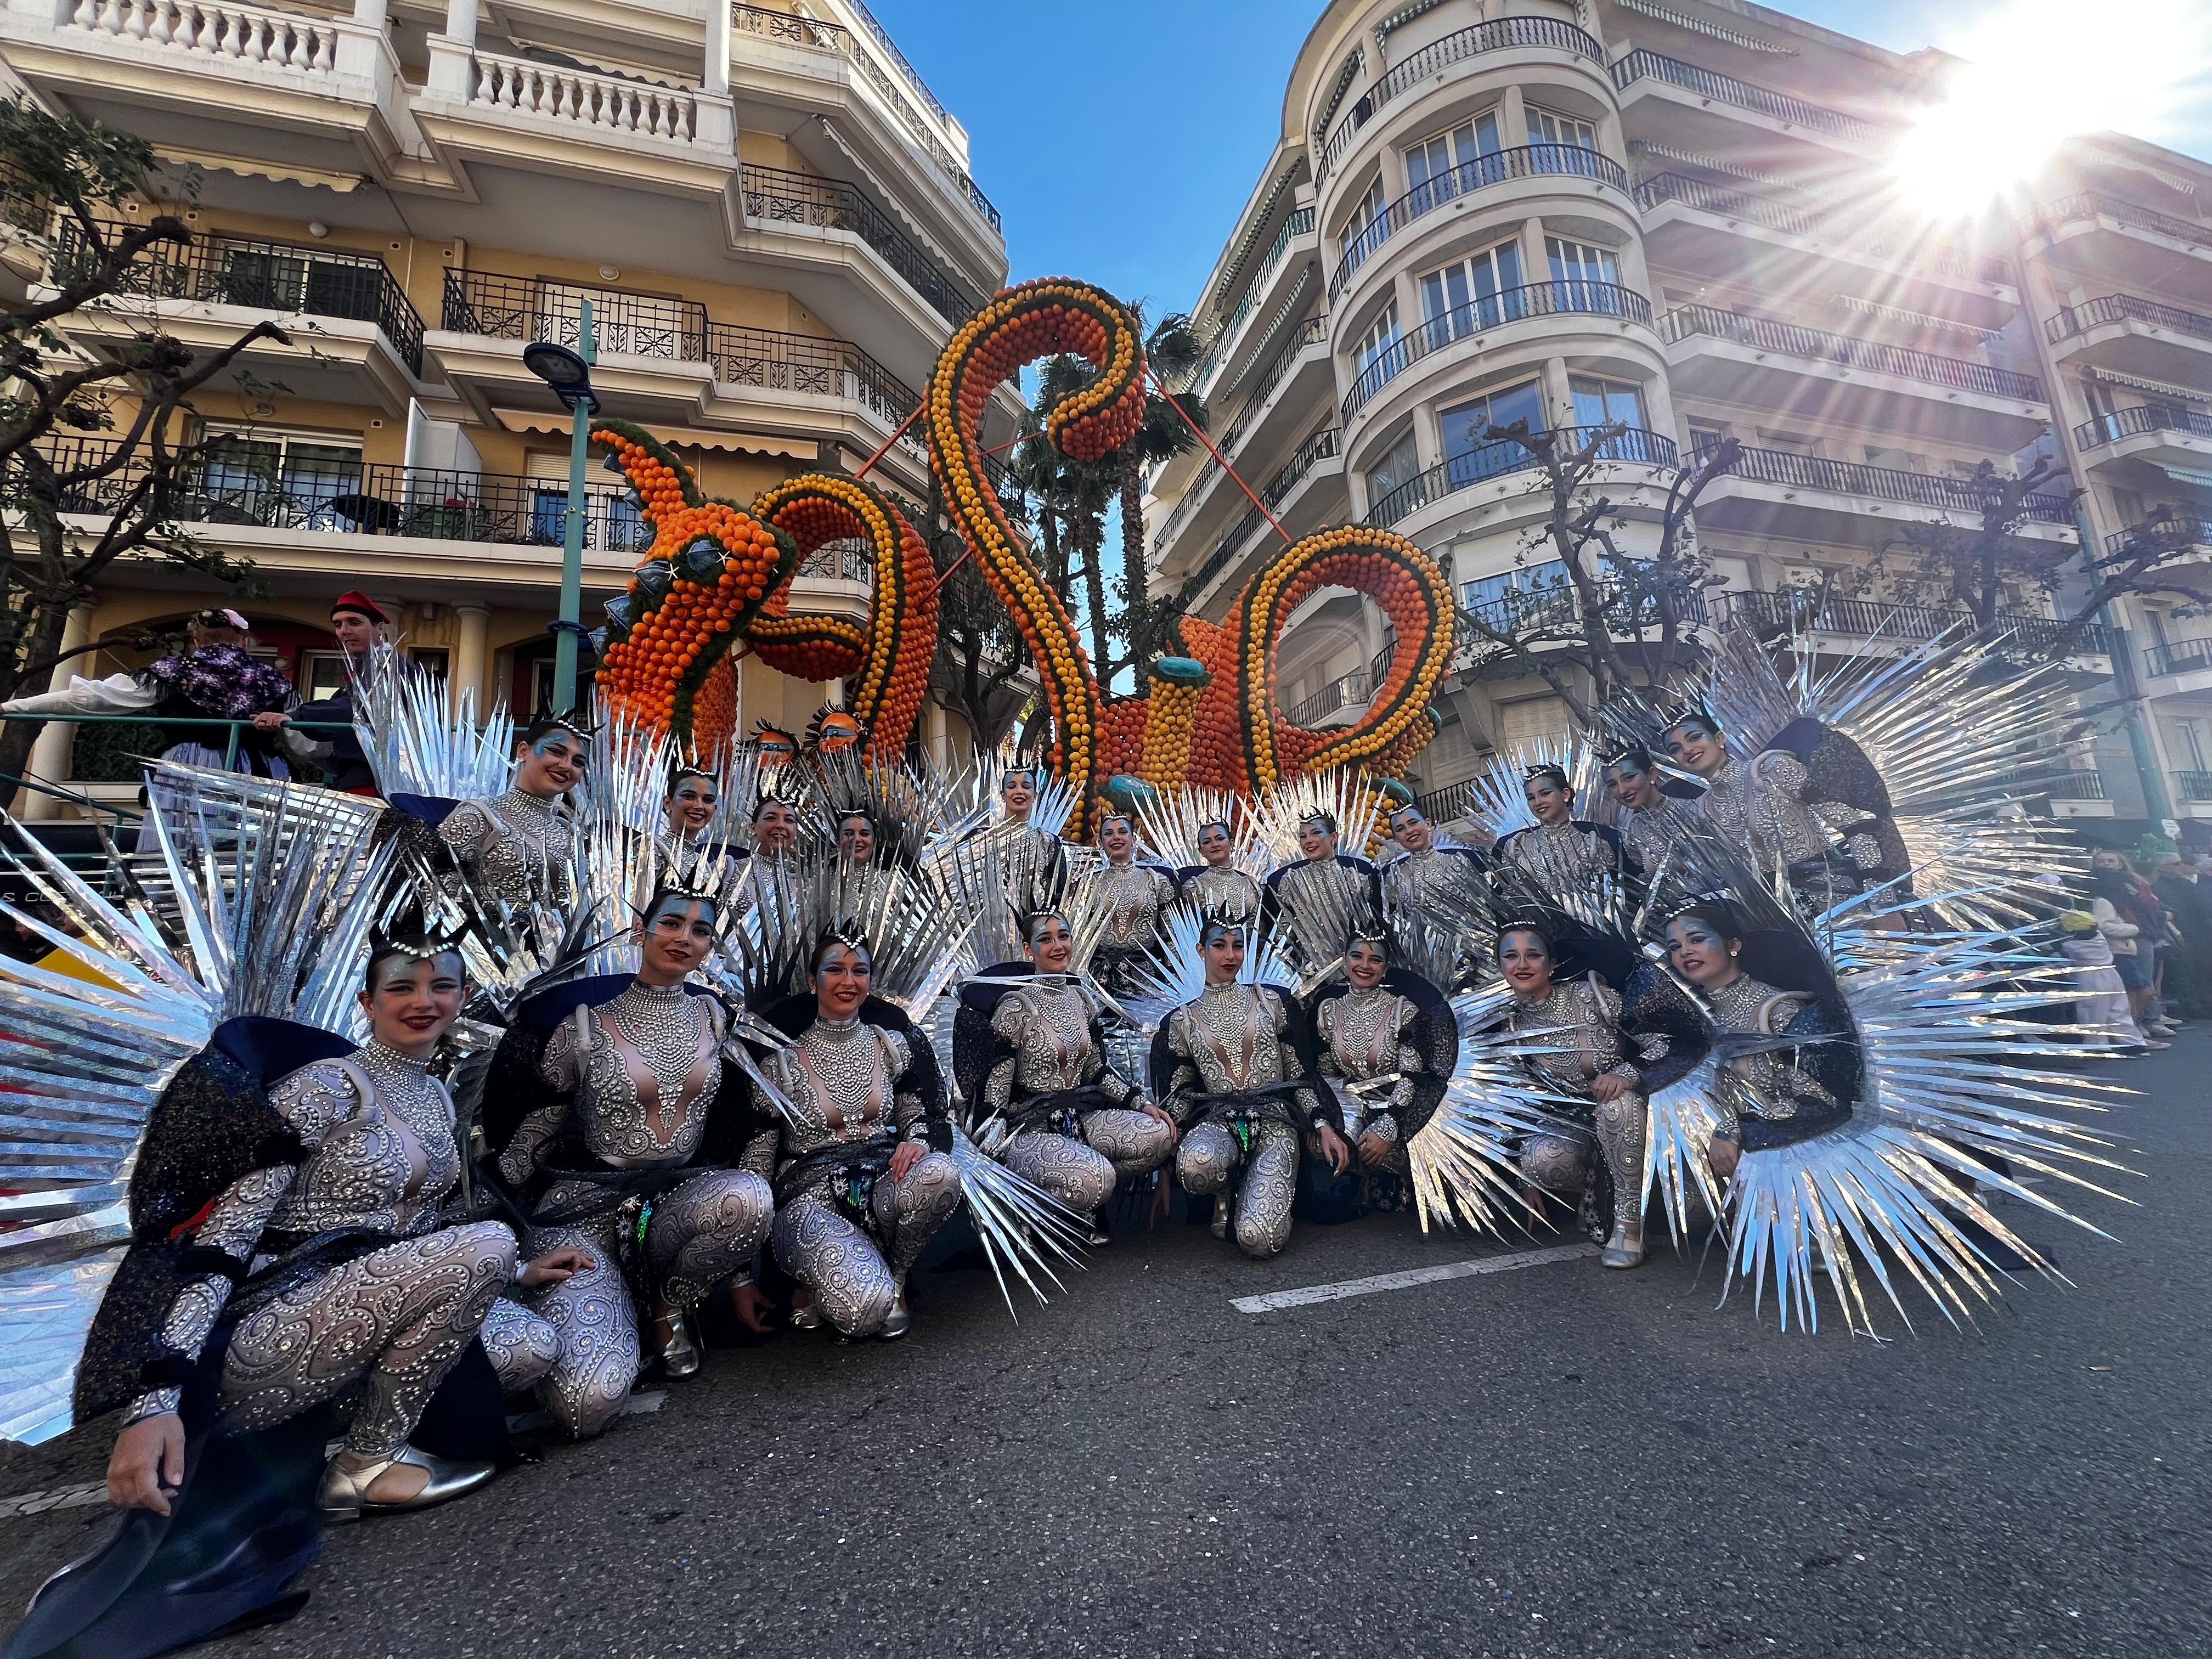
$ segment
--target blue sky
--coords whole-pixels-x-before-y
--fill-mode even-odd
[[[868,0],[875,14],[970,135],[974,175],[1004,214],[1013,278],[1066,274],[1097,282],[1121,297],[1146,300],[1153,314],[1191,304],[1257,173],[1279,123],[1283,86],[1321,0]],[[1804,0],[1781,9],[1902,52],[1959,42],[2000,0]],[[2191,131],[2143,135],[2212,156],[2212,117],[2197,115]]]

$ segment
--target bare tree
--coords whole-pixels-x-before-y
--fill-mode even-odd
[[[1617,538],[1631,520],[1609,495],[1593,492],[1600,470],[1644,456],[1623,453],[1632,430],[1625,422],[1537,432],[1526,419],[1501,426],[1483,425],[1474,434],[1480,441],[1515,443],[1534,465],[1530,493],[1545,500],[1545,513],[1516,553],[1516,564],[1526,569],[1542,554],[1558,561],[1559,576],[1484,608],[1459,610],[1462,632],[1491,647],[1485,659],[1540,676],[1583,725],[1622,688],[1657,682],[1698,654],[1708,591],[1720,583],[1696,538],[1693,508],[1705,488],[1736,465],[1741,447],[1729,439],[1675,470],[1660,517],[1656,550],[1647,557],[1625,550]]]
[[[931,671],[932,682],[966,720],[980,749],[994,749],[1027,701],[1019,678],[1030,659],[1009,614],[976,568],[958,531],[933,527],[927,537],[939,576],[939,634]],[[915,524],[939,527],[943,523],[941,488],[933,477],[927,515],[901,503]]]
[[[138,261],[160,245],[190,245],[185,224],[168,214],[131,226],[104,220],[100,212],[145,191],[157,160],[144,140],[70,118],[55,118],[20,100],[0,105],[0,144],[22,192],[49,205],[71,253],[53,272],[55,289],[0,321],[0,700],[45,678],[75,653],[61,650],[69,611],[91,599],[98,582],[122,559],[150,557],[228,584],[243,580],[251,566],[181,532],[176,521],[196,480],[229,440],[196,437],[191,396],[230,371],[242,353],[259,341],[290,342],[274,323],[259,323],[221,350],[197,355],[130,304]],[[0,775],[21,776],[41,722],[11,720],[0,732]],[[98,357],[76,352],[59,331],[69,317],[96,310],[112,325]],[[12,801],[15,785],[0,781],[0,804]]]

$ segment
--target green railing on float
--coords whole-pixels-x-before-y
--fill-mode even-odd
[[[223,763],[225,769],[235,769],[242,733],[252,727],[252,720],[193,717],[161,717],[128,714],[50,714],[0,711],[0,721],[149,726],[163,730],[223,728],[226,732]],[[133,808],[90,797],[57,781],[0,771],[0,786],[25,790],[116,817],[135,821],[143,815]],[[349,722],[289,721],[289,725],[301,731],[351,731]]]

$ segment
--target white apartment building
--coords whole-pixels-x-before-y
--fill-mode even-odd
[[[1498,617],[1547,577],[1547,550],[1525,550],[1544,511],[1524,450],[1481,432],[1525,416],[1539,429],[1626,423],[1595,485],[1629,520],[1624,550],[1648,547],[1674,469],[1723,436],[1744,445],[1743,464],[1706,491],[1696,527],[1726,587],[1711,598],[1712,625],[1780,614],[1784,591],[1870,562],[1912,526],[1978,523],[1973,468],[2047,449],[2087,493],[2075,509],[2063,474],[2039,492],[2018,534],[2051,545],[2118,549],[2130,536],[2212,541],[2212,423],[2201,388],[2212,379],[2212,167],[2119,137],[2076,142],[2038,183],[1972,233],[1934,228],[1900,207],[1886,157],[1916,103],[1933,95],[1950,61],[1934,52],[1901,57],[1761,7],[1728,0],[1335,0],[1316,20],[1286,87],[1281,132],[1193,311],[1212,342],[1195,380],[1224,453],[1293,536],[1347,520],[1395,529],[1443,559],[1466,608]],[[2148,819],[2212,814],[2212,624],[2185,622],[2172,605],[2122,602],[2066,664],[2107,728],[2039,799],[2059,817],[2112,819],[2114,836]],[[1202,453],[1160,470],[1148,505],[1158,590],[1185,592],[1192,614],[1217,619],[1280,538]],[[1502,673],[1495,647],[1468,646],[1437,704],[1443,731],[1418,768],[1426,790],[1464,780],[1494,747],[1566,729],[1566,710],[1538,676]],[[1281,699],[1291,719],[1317,726],[1357,718],[1391,649],[1373,608],[1345,593],[1318,595],[1284,641]],[[1951,615],[1871,592],[1826,604],[1810,623],[1835,653],[1937,630]],[[2055,627],[2042,594],[2007,596],[2022,633]]]
[[[362,587],[398,619],[408,648],[460,686],[527,712],[549,690],[568,477],[568,416],[521,360],[531,339],[576,340],[582,301],[592,302],[605,412],[639,422],[678,449],[709,492],[737,499],[822,463],[856,469],[914,410],[943,342],[1006,275],[1000,216],[969,173],[967,135],[860,1],[594,0],[14,0],[0,10],[0,63],[11,91],[148,138],[173,172],[199,169],[199,194],[128,204],[131,213],[180,212],[193,245],[148,260],[139,304],[181,339],[214,348],[273,316],[295,341],[249,353],[245,374],[198,401],[210,429],[238,431],[246,454],[233,475],[205,479],[196,533],[253,562],[269,595],[245,605],[257,638],[307,691],[328,691],[341,670],[325,624],[332,596]],[[142,563],[72,618],[72,645],[222,601],[179,572]],[[586,625],[626,582],[644,538],[619,481],[593,483],[586,541]],[[71,256],[73,234],[30,203],[0,211],[0,298],[21,295]],[[128,794],[136,769],[91,737],[51,726],[35,770]],[[801,573],[793,608],[866,619],[870,597],[866,562],[829,557]],[[741,716],[799,728],[829,691],[745,661]],[[927,497],[928,461],[916,427],[889,449],[872,477],[916,501]],[[88,312],[70,322],[76,345],[95,352],[112,323]],[[947,715],[933,707],[926,732],[943,742]],[[1018,410],[1011,387],[994,425]]]

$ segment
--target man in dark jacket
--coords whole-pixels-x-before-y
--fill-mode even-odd
[[[254,724],[270,731],[289,726],[285,740],[288,750],[300,759],[311,761],[331,775],[329,787],[349,793],[374,796],[379,793],[375,778],[353,729],[353,679],[366,671],[371,650],[382,641],[389,617],[365,593],[355,589],[340,595],[331,611],[331,630],[346,657],[346,679],[330,697],[300,702],[286,714],[258,716]]]

